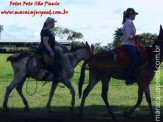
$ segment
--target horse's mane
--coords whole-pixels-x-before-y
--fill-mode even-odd
[[[7,60],[7,61],[16,62],[25,57],[29,55],[30,53],[28,51],[24,51],[22,52],[17,55],[13,55],[8,57]]]
[[[103,51],[101,52],[100,52],[94,55],[94,56],[98,56],[103,57],[110,56],[112,54],[111,51]]]

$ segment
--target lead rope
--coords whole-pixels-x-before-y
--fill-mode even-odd
[[[34,95],[36,93],[37,87],[37,81],[36,79],[36,84],[35,91],[31,94],[29,94],[28,89],[27,91],[28,87],[29,78],[28,78],[26,86],[26,93],[30,96]]]
[[[37,87],[37,81],[36,79],[36,84],[35,91],[31,94],[30,95],[27,89],[28,89],[29,76],[27,82],[26,87],[26,93],[30,96],[34,95],[36,93]],[[31,56],[28,60],[27,66],[26,66],[27,68],[27,70],[30,63],[30,61],[32,57]],[[31,62],[31,66],[32,68],[32,64]],[[30,59],[30,60],[29,61],[29,59]],[[28,72],[29,72],[30,71],[28,71]]]

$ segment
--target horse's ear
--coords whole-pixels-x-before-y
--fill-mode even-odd
[[[86,40],[86,46],[89,46],[88,42]]]
[[[83,43],[82,41],[82,45],[85,46],[87,46]]]
[[[163,34],[163,29],[161,24],[160,27],[160,28]]]
[[[162,27],[162,25],[160,25],[160,30],[163,30]]]
[[[160,26],[160,31],[157,39],[158,39],[162,40],[163,38],[163,29],[161,24]]]
[[[162,30],[162,26],[160,25],[159,37],[160,37]]]
[[[86,42],[86,48],[90,50],[91,50],[91,49],[87,41]]]

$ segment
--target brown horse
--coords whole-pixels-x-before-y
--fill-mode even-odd
[[[82,113],[86,97],[87,97],[90,92],[94,87],[101,79],[102,83],[102,93],[101,95],[105,103],[106,107],[108,111],[112,116],[112,118],[116,118],[109,104],[107,95],[108,91],[110,78],[125,80],[125,72],[127,72],[127,67],[119,64],[115,62],[114,58],[114,54],[110,52],[101,52],[101,53],[90,56],[89,60],[83,63],[82,69],[81,70],[81,74],[79,84],[79,97],[81,97],[82,93],[82,88],[84,81],[85,73],[84,75],[85,69],[87,63],[89,67],[89,83],[83,94],[81,103],[80,108],[80,115],[81,117]],[[131,108],[130,108],[128,112],[124,112],[124,115],[127,116],[133,112],[140,105],[142,101],[143,94],[144,92],[149,106],[150,112],[151,114],[155,114],[151,104],[151,99],[149,85],[153,78],[154,78],[155,72],[158,69],[163,57],[163,40],[163,30],[161,26],[160,27],[160,31],[159,35],[156,40],[151,47],[146,47],[148,56],[149,57],[148,64],[142,66],[138,68],[134,74],[135,75],[135,79],[138,85],[138,96],[137,103]]]

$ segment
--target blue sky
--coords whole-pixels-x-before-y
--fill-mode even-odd
[[[64,28],[68,28],[75,31],[83,33],[84,37],[82,40],[88,41],[91,44],[96,43],[100,43],[104,45],[113,41],[113,36],[114,32],[117,28],[122,27],[122,23],[123,11],[130,7],[134,8],[139,14],[135,19],[134,23],[137,29],[137,34],[142,34],[140,33],[147,32],[154,33],[158,34],[160,24],[163,24],[163,9],[162,4],[163,6],[163,0],[89,0],[91,1],[85,0],[41,0],[42,2],[46,1],[53,2],[57,1],[60,2],[60,6],[45,6],[47,7],[41,6],[9,6],[10,0],[0,0],[0,11],[7,10],[43,10],[41,11],[50,10],[61,10],[65,9],[70,12],[66,15],[54,15],[50,16],[57,20],[56,26],[59,26]],[[32,15],[4,15],[0,14],[0,24],[4,26],[4,29],[1,34],[1,40],[5,41],[6,40],[14,40],[12,41],[20,40],[39,41],[40,37],[39,33],[46,18],[51,15],[43,15],[42,17],[39,15],[35,15],[33,18]],[[24,0],[11,0],[17,2],[21,2]],[[32,2],[39,1],[37,0],[27,0]],[[57,40],[60,39],[56,37]]]

